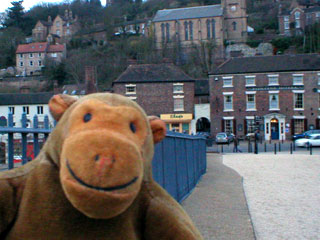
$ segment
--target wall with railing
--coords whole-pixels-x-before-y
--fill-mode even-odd
[[[184,134],[172,132],[168,132],[165,139],[156,145],[155,149],[155,153],[153,161],[153,178],[172,195],[177,201],[181,201],[188,196],[196,185],[200,178],[206,171],[206,141],[204,137]],[[25,114],[22,115],[21,122],[21,128],[13,127],[13,115],[9,114],[8,119],[8,123],[6,127],[0,127],[1,140],[5,142],[5,150],[1,148],[0,153],[5,151],[8,154],[3,154],[7,164],[3,162],[1,170],[11,169],[15,167],[16,156],[21,154],[21,163],[24,164],[34,158],[40,152],[40,146],[48,136],[52,129],[50,128],[48,116],[44,117],[43,129],[38,127],[38,117],[35,115],[33,119],[33,126],[27,127],[27,119]],[[20,148],[21,151],[17,152],[15,148]],[[31,142],[31,149],[28,147]]]

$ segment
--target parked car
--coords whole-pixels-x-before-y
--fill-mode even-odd
[[[304,138],[297,139],[295,142],[295,145],[299,147],[307,147],[311,145],[314,146],[320,146],[320,134],[312,134],[309,136],[307,136]]]
[[[296,134],[292,136],[292,140],[294,141],[301,138],[305,138],[306,136],[310,136],[312,134],[320,134],[320,129],[315,129],[313,130],[309,130],[304,132],[300,134]]]
[[[245,140],[246,139],[247,140],[254,141],[255,139],[255,133],[250,133],[246,134]]]
[[[216,143],[229,143],[233,141],[234,139],[234,135],[231,133],[222,132],[217,134],[215,139]]]

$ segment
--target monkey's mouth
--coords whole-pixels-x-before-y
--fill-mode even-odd
[[[130,181],[124,184],[110,187],[103,187],[95,186],[88,184],[79,178],[74,172],[71,168],[69,164],[68,160],[66,161],[66,165],[67,167],[69,172],[76,181],[82,185],[89,188],[100,191],[108,191],[108,192],[116,190],[120,190],[125,188],[131,185],[137,181],[138,177],[135,177]]]

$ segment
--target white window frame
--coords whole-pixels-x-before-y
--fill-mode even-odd
[[[57,57],[57,53],[51,53],[51,57],[56,58]]]
[[[29,53],[29,58],[33,58],[33,53]]]
[[[292,74],[292,79],[293,85],[304,85],[304,74]],[[301,77],[301,81],[296,81],[295,77]]]
[[[40,60],[38,60],[38,66],[42,66],[42,61]]]
[[[246,94],[246,111],[254,111],[258,110],[256,108],[256,91],[247,91]],[[248,99],[249,95],[253,95],[254,97],[254,101],[252,105],[252,102],[249,102]]]
[[[176,95],[178,96],[173,96],[174,101],[173,106],[173,108],[174,112],[179,111],[184,111],[184,96],[182,95]],[[176,108],[176,101],[178,100],[182,100],[182,107],[178,108],[177,106]]]
[[[268,75],[268,85],[271,86],[278,86],[279,84],[279,74],[275,74],[273,75]],[[269,81],[273,78],[277,78],[277,80],[278,81],[274,82]]]
[[[22,111],[24,114],[25,112],[27,116],[30,112],[29,113],[29,109],[30,111],[29,106],[24,106],[22,107]]]
[[[300,111],[304,110],[304,94],[305,96],[304,92],[306,91],[302,90],[293,90],[292,92],[294,93],[293,98],[293,102],[294,106],[293,106],[295,111]],[[297,94],[302,94],[302,108],[297,108],[296,106],[296,102]]]
[[[13,106],[9,106],[8,109],[9,113],[12,113],[13,116],[15,113],[15,107]]]
[[[129,95],[135,95],[136,93],[136,84],[127,84],[125,85],[126,91],[126,93],[124,94]],[[129,89],[133,89],[133,91],[131,90]]]
[[[289,20],[289,16],[284,16],[284,28],[285,30],[289,30],[290,28]]]
[[[223,88],[232,87],[233,87],[233,77],[231,76],[227,76],[229,77],[225,77],[221,78],[223,79]]]
[[[278,111],[280,110],[279,103],[279,91],[270,91],[268,92],[269,94],[269,111]],[[277,99],[276,106],[272,105],[272,103],[273,99],[272,101],[272,96],[277,96]],[[273,103],[275,103],[275,101],[273,102]]]
[[[38,53],[38,57],[41,57],[42,55],[42,53]]]
[[[256,86],[256,81],[255,80],[256,76],[254,75],[250,76],[245,76],[246,83],[245,86]],[[253,83],[247,82],[250,81],[251,79],[251,82],[253,78]]]
[[[173,93],[184,93],[184,88],[183,90],[184,84],[182,83],[173,83]],[[178,90],[174,88],[180,88],[181,86],[181,90],[178,89]]]
[[[23,54],[19,54],[19,57],[20,59],[23,58]]]
[[[24,66],[24,62],[22,61],[20,61],[20,67],[23,67]]]
[[[32,59],[30,62],[29,60],[29,66],[34,66],[33,63]]]
[[[37,115],[43,115],[44,109],[44,107],[42,106],[37,106]]]
[[[60,36],[60,30],[58,30],[60,29],[56,30],[56,35]]]
[[[223,92],[224,98],[224,112],[229,112],[234,111],[233,106],[233,92]],[[231,96],[231,104],[226,102],[227,98],[225,97],[230,96]],[[231,105],[231,108],[228,107],[227,109],[227,106]]]

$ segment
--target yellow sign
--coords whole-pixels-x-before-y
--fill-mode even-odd
[[[162,114],[161,113],[160,118],[163,120],[192,120],[192,114]]]

